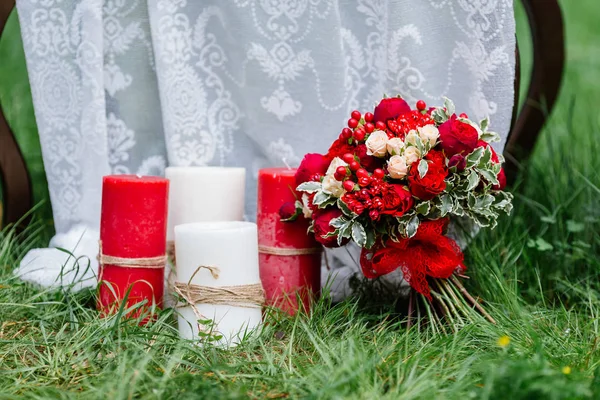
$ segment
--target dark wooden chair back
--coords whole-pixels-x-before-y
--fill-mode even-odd
[[[0,225],[19,222],[32,206],[32,197],[31,182],[25,162],[19,147],[5,117],[0,103],[0,176],[3,188],[3,202],[2,207],[4,211],[0,210]],[[14,0],[2,0],[0,3],[0,38],[10,14],[14,7]]]
[[[507,160],[506,168],[509,181],[513,180],[520,167],[521,163],[529,157],[541,130],[556,101],[562,78],[565,57],[563,20],[558,0],[522,0],[530,25],[534,51],[533,67],[526,100],[521,110],[517,113],[520,82],[519,48],[516,49],[517,60],[515,86],[515,102],[513,114],[513,124],[504,153]],[[3,183],[4,209],[4,224],[18,222],[32,206],[32,195],[30,178],[22,154],[3,114],[0,103],[0,175]],[[14,7],[14,0],[0,0],[0,37],[10,14]]]

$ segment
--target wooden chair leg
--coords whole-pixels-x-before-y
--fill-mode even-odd
[[[32,197],[31,182],[25,162],[19,147],[4,115],[0,104],[0,174],[3,186],[4,224],[14,223],[20,220],[32,208]],[[0,3],[0,37],[2,37],[2,33],[11,12],[14,8],[14,0],[2,0]],[[3,223],[0,218],[0,225]]]

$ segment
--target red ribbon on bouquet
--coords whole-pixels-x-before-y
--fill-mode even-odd
[[[383,245],[375,246],[371,249],[363,249],[361,255],[361,267],[364,275],[371,279],[387,274],[401,267],[405,280],[418,292],[424,295],[431,301],[431,296],[427,277],[446,279],[457,269],[465,270],[463,253],[456,242],[443,234],[450,220],[444,219],[420,222],[416,235],[409,239],[401,239],[397,242],[389,240]]]

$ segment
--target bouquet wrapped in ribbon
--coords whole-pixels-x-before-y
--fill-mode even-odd
[[[424,101],[418,101],[414,110],[401,97],[383,99],[372,113],[353,111],[347,124],[326,154],[306,154],[296,174],[297,190],[302,196],[295,204],[282,206],[282,218],[292,220],[300,216],[311,219],[311,231],[319,242],[328,247],[342,246],[352,240],[362,248],[360,262],[362,271],[367,278],[376,278],[400,268],[411,287],[426,299],[425,304],[437,301],[439,306],[427,308],[428,312],[460,310],[457,303],[470,304],[492,319],[464,289],[457,278],[466,272],[461,249],[454,240],[446,235],[450,219],[462,217],[471,220],[480,227],[495,227],[500,212],[511,212],[512,194],[503,191],[506,181],[502,167],[503,157],[495,152],[490,143],[500,139],[496,133],[488,131],[489,122],[486,118],[477,124],[463,114],[456,115],[454,104],[447,98],[443,107],[428,108]]]

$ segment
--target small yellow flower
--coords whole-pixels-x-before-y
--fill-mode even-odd
[[[510,337],[506,335],[504,335],[497,339],[497,344],[499,347],[506,348],[510,343]]]
[[[561,371],[562,371],[563,374],[568,375],[570,374],[572,370],[570,366],[564,366]]]

